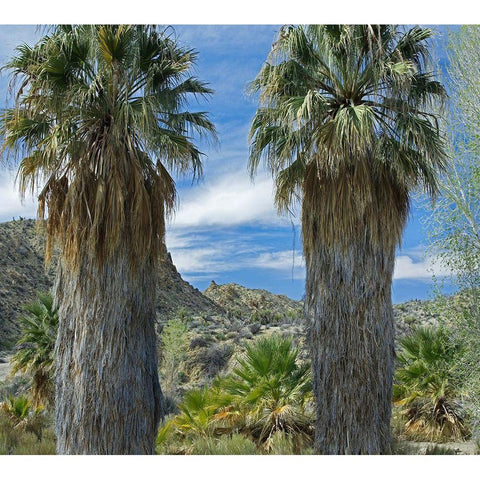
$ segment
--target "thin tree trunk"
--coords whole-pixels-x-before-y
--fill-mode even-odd
[[[153,454],[156,434],[163,410],[163,399],[158,379],[157,364],[156,337],[154,328],[156,279],[154,262],[150,261],[135,270],[130,263],[128,255],[120,253],[100,267],[86,253],[78,271],[71,270],[64,261],[60,261],[55,288],[56,301],[59,306],[59,328],[56,346],[56,429],[58,454]]]
[[[315,436],[315,450],[321,454],[377,454],[390,452],[390,424],[392,393],[392,377],[394,357],[394,329],[391,299],[391,281],[394,264],[394,251],[384,251],[370,246],[365,234],[360,231],[358,237],[349,250],[318,248],[307,267],[307,282],[311,287],[311,293],[307,301],[307,307],[312,319],[310,334],[314,392],[317,406],[317,416]]]

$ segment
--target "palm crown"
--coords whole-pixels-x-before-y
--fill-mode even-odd
[[[80,25],[76,26],[59,26],[34,47],[21,46],[7,66],[21,82],[15,107],[4,112],[2,119],[5,147],[17,151],[21,159],[19,174],[21,191],[42,186],[39,196],[39,212],[42,216],[48,207],[50,240],[57,233],[73,263],[79,246],[86,242],[101,260],[114,251],[122,236],[130,237],[134,255],[140,258],[158,250],[163,239],[164,217],[175,205],[175,185],[170,173],[191,171],[201,175],[201,153],[193,142],[193,134],[214,133],[214,128],[204,112],[189,112],[184,109],[190,95],[208,95],[212,90],[189,73],[197,57],[194,51],[182,48],[164,32],[153,26]]]
[[[344,188],[358,190],[358,205],[351,205],[350,211],[363,210],[373,196],[371,185],[381,183],[385,179],[394,187],[389,196],[408,209],[407,191],[422,183],[431,194],[437,191],[436,169],[444,166],[443,142],[433,107],[442,102],[445,95],[444,89],[427,69],[429,59],[426,41],[433,33],[429,30],[416,27],[403,34],[397,26],[331,25],[311,25],[304,27],[284,27],[271,51],[269,59],[251,85],[251,91],[260,93],[260,104],[251,126],[250,168],[253,174],[263,157],[276,179],[276,204],[280,210],[287,210],[307,189],[319,190],[328,181],[341,181],[347,171],[351,173],[351,181]],[[402,219],[405,215],[404,207],[399,213]],[[397,231],[395,237],[397,242],[401,233]],[[342,187],[337,187],[340,199]]]

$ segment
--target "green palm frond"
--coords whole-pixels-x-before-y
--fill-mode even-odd
[[[302,196],[311,195],[307,188],[316,188],[316,203],[328,193],[322,193],[322,185],[350,174],[356,188],[361,177],[367,200],[383,194],[391,196],[380,201],[386,205],[397,203],[385,209],[399,212],[394,218],[400,224],[405,221],[409,206],[408,191],[421,186],[432,196],[438,192],[437,173],[446,167],[444,135],[439,126],[438,117],[447,93],[431,71],[428,41],[432,35],[432,30],[416,27],[403,31],[401,27],[393,25],[308,25],[283,27],[267,61],[251,84],[250,91],[259,97],[259,106],[250,127],[250,170],[253,176],[263,158],[276,182],[275,201],[279,211],[286,211]],[[359,202],[335,214],[340,243],[349,229],[348,224],[341,226],[341,219],[358,210],[359,218],[369,202]],[[303,232],[306,249],[317,240],[309,238],[309,230]],[[401,229],[396,228],[393,240],[398,243]],[[327,236],[330,229],[320,228],[318,234]],[[315,172],[318,182],[312,177],[307,181],[307,172]],[[389,183],[389,188],[379,187],[376,182]],[[321,209],[321,204],[309,204],[311,209]],[[347,201],[339,197],[338,208]],[[304,173],[302,182],[299,164]],[[365,173],[355,175],[356,169]]]
[[[20,46],[6,68],[13,73],[12,88],[19,84],[15,107],[5,111],[0,119],[0,128],[4,138],[3,148],[21,159],[18,175],[21,191],[40,189],[39,216],[48,211],[48,259],[54,238],[58,239],[73,267],[78,266],[78,252],[89,247],[100,264],[115,251],[117,245],[130,237],[133,248],[131,254],[140,263],[159,253],[164,236],[164,216],[175,207],[175,189],[173,174],[184,174],[193,171],[195,177],[202,174],[202,153],[195,144],[197,137],[215,137],[215,128],[205,112],[189,112],[188,105],[192,99],[209,96],[212,92],[209,87],[191,74],[197,55],[195,51],[179,46],[167,30],[152,26],[114,25],[71,25],[52,28],[34,47]]]
[[[32,396],[33,400],[36,405],[51,403],[53,399],[53,374],[55,366],[54,361],[54,349],[57,335],[58,323],[58,314],[53,305],[53,297],[47,293],[39,293],[37,301],[26,305],[24,310],[28,313],[20,317],[19,322],[21,329],[21,336],[17,343],[18,349],[12,358],[12,373],[25,372],[33,375]]]
[[[402,408],[402,413],[406,419],[405,428],[406,433],[418,437],[422,437],[431,440],[445,438],[464,438],[469,434],[469,430],[464,420],[464,414],[456,399],[460,396],[458,377],[455,368],[455,362],[462,349],[461,345],[455,344],[444,328],[420,327],[411,335],[400,339],[400,351],[397,357],[399,365],[395,374],[395,382],[393,388],[393,397],[394,403]]]
[[[238,360],[238,364],[229,375],[218,380],[216,384],[220,391],[227,395],[231,416],[235,415],[238,419],[237,428],[249,432],[259,442],[265,445],[269,438],[277,431],[283,431],[287,434],[294,436],[297,440],[301,437],[308,437],[312,435],[312,412],[307,409],[311,398],[311,375],[309,363],[298,364],[298,348],[294,347],[292,339],[274,336],[260,339],[246,347],[245,355]]]

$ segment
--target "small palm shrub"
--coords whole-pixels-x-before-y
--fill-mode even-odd
[[[214,384],[218,386],[224,397],[224,418],[236,418],[236,428],[245,431],[268,451],[272,436],[280,430],[292,438],[299,448],[311,440],[313,433],[313,412],[311,408],[312,393],[310,365],[306,362],[301,365],[298,361],[299,349],[293,345],[292,337],[272,336],[261,338],[251,344],[247,345],[245,355],[237,360],[237,365],[230,375],[218,379]]]
[[[25,405],[29,400],[25,398],[20,401],[18,401],[13,414],[10,410],[9,402],[4,402],[0,410],[0,455],[8,455],[12,454],[19,455],[53,455],[56,451],[56,441],[52,426],[49,423],[47,418],[42,415],[33,416],[33,419],[25,416],[26,410]],[[35,423],[41,427],[34,432],[31,428],[26,428],[27,424],[26,419],[30,420],[27,426],[32,427]],[[19,420],[18,415],[23,418]]]
[[[33,402],[35,406],[52,404],[54,395],[53,379],[54,363],[54,350],[58,327],[58,315],[53,306],[53,297],[48,293],[40,293],[36,302],[28,304],[24,307],[27,313],[19,318],[21,330],[21,336],[17,343],[18,349],[12,358],[12,373],[21,372],[31,374],[33,378],[31,391]]]
[[[313,417],[310,364],[298,362],[298,348],[293,345],[293,339],[281,336],[262,338],[251,344],[247,345],[243,356],[237,359],[237,364],[229,375],[214,378],[212,386],[188,392],[179,406],[181,413],[171,419],[160,429],[157,441],[157,452],[173,453],[168,446],[176,444],[177,453],[192,453],[196,451],[194,446],[199,440],[205,451],[223,451],[231,440],[233,446],[238,440],[237,435],[241,435],[256,445],[260,452],[265,453],[283,449],[295,453],[299,453],[313,442]],[[249,451],[251,443],[247,442],[239,450]],[[225,439],[225,443],[219,443],[219,438]]]
[[[213,434],[215,429],[215,425],[213,421],[217,408],[217,392],[213,389],[205,387],[203,389],[193,390],[187,393],[179,407],[181,413],[172,421],[177,430],[186,436],[191,435],[198,437],[207,437]]]
[[[401,408],[400,414],[405,419],[404,428],[404,434],[417,440],[442,441],[453,439],[463,440],[470,434],[462,409],[457,401],[460,394],[460,382],[455,367],[456,360],[461,353],[461,346],[452,341],[447,330],[442,328],[420,327],[412,334],[400,340],[400,350],[393,391],[393,397],[395,405]]]
[[[0,405],[0,410],[9,423],[11,429],[33,433],[40,441],[42,437],[42,431],[46,424],[46,418],[43,414],[43,407],[38,407],[34,408],[30,399],[24,396],[15,397],[10,396],[7,401],[2,402]]]

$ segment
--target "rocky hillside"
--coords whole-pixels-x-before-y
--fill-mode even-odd
[[[50,268],[45,271],[44,260],[44,242],[42,236],[36,233],[34,220],[18,220],[0,224],[0,351],[11,348],[18,333],[18,328],[16,320],[26,302],[35,300],[37,292],[50,290],[53,282],[55,266],[55,256]],[[172,262],[171,258],[168,253],[166,257],[161,263],[159,269],[159,288],[157,310],[159,321],[164,320],[182,308],[191,315],[223,315],[225,310],[181,278]]]
[[[210,285],[203,293],[219,305],[223,307],[230,316],[241,318],[252,321],[257,321],[263,324],[272,323],[281,323],[286,320],[301,322],[303,318],[303,302],[293,300],[283,295],[276,295],[262,289],[249,289],[234,283],[219,285],[212,281]],[[393,306],[397,338],[409,333],[415,327],[419,325],[435,325],[438,321],[437,314],[432,312],[430,301],[413,300]]]
[[[274,321],[280,321],[284,319],[299,320],[303,317],[303,303],[298,301],[293,300],[284,295],[277,295],[262,289],[250,289],[234,283],[219,285],[213,280],[208,288],[203,292],[205,296],[209,298],[224,309],[229,316],[239,318],[243,318],[254,322],[257,321],[264,324]]]
[[[159,273],[157,311],[159,330],[164,322],[179,312],[190,317],[201,326],[220,332],[229,328],[236,330],[243,328],[248,336],[250,330],[256,330],[256,326],[288,326],[295,329],[303,324],[303,303],[289,298],[283,295],[276,295],[266,290],[256,289],[249,289],[233,283],[219,285],[212,281],[210,285],[203,293],[182,279],[172,262],[168,253],[159,266]],[[35,300],[36,292],[48,290],[52,286],[55,258],[49,270],[45,270],[43,258],[44,243],[41,236],[36,234],[34,220],[19,220],[0,224],[0,350],[9,350],[13,345],[18,334],[18,327],[16,321],[24,303]],[[430,313],[429,302],[417,300],[394,306],[394,313],[396,321],[397,337],[409,332],[415,326],[421,324],[434,324],[436,320],[435,315]]]
[[[18,331],[16,320],[21,311],[23,304],[34,300],[37,291],[47,291],[51,286],[53,279],[53,269],[45,270],[43,258],[44,244],[41,237],[35,233],[35,222],[31,220],[20,220],[0,224],[0,350],[9,347]]]

